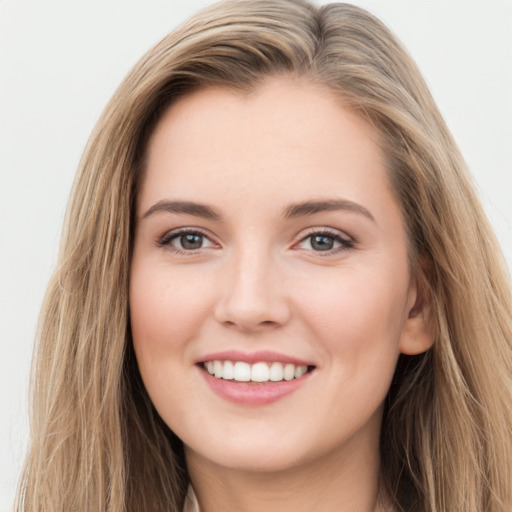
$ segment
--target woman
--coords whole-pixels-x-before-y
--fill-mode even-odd
[[[197,15],[151,50],[131,71],[104,112],[84,154],[69,207],[59,266],[51,282],[42,315],[35,388],[32,441],[18,510],[194,510],[282,510],[507,511],[512,503],[512,348],[510,287],[495,239],[472,188],[461,157],[414,63],[385,27],[365,11],[342,3],[317,8],[303,1],[226,1]]]

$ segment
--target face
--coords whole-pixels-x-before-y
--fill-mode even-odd
[[[417,286],[409,268],[405,230],[399,208],[390,189],[377,133],[326,89],[284,79],[269,80],[248,94],[209,88],[179,99],[163,116],[149,142],[146,174],[138,196],[135,242],[131,269],[130,306],[134,347],[143,381],[160,416],[185,444],[187,456],[226,468],[270,471],[310,464],[335,454],[342,456],[362,450],[377,451],[382,407],[400,352],[415,353],[425,350]]]

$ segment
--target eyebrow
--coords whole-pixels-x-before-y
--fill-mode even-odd
[[[373,216],[366,208],[359,204],[349,200],[341,199],[328,199],[330,200],[308,201],[291,205],[284,210],[284,218],[294,218],[311,215],[318,213],[329,211],[343,210],[360,214],[375,222],[375,218]]]
[[[329,200],[307,201],[290,205],[284,211],[284,217],[289,219],[312,215],[323,212],[330,211],[342,210],[361,214],[375,222],[373,215],[365,208],[361,205],[352,201],[343,199],[331,199]],[[222,219],[221,214],[213,207],[203,204],[190,201],[181,201],[161,200],[149,208],[144,214],[142,218],[146,218],[151,215],[157,212],[164,212],[190,215],[218,221]]]
[[[157,212],[164,212],[190,215],[212,220],[221,220],[221,215],[214,208],[207,205],[202,204],[189,201],[179,201],[161,200],[149,208],[144,214],[142,218],[146,218],[151,215]]]

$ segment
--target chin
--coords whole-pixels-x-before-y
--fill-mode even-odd
[[[308,459],[307,454],[300,452],[297,447],[303,445],[289,438],[285,444],[282,439],[278,441],[267,439],[258,440],[253,439],[233,440],[225,444],[215,443],[215,446],[211,445],[209,449],[199,452],[185,445],[185,453],[188,461],[192,458],[196,460],[206,460],[212,465],[239,472],[260,473],[271,473],[284,471],[299,466]]]

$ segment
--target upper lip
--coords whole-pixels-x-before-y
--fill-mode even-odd
[[[239,361],[251,364],[259,362],[277,362],[308,366],[314,366],[311,362],[300,359],[296,357],[287,355],[273,351],[266,350],[251,352],[245,352],[237,350],[227,350],[209,354],[197,360],[196,363],[202,363],[215,360],[228,361]]]

